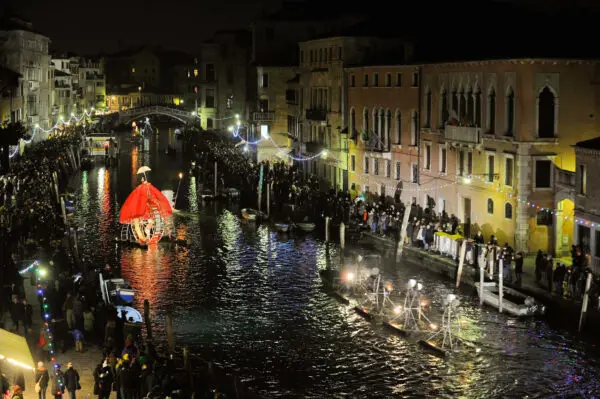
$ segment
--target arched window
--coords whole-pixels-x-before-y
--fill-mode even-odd
[[[452,110],[456,115],[457,117],[458,115],[458,95],[456,90],[453,90],[452,93],[452,105],[451,103]]]
[[[411,115],[411,143],[412,147],[417,145],[417,134],[418,118],[418,114],[416,110],[412,110]]]
[[[388,151],[386,150],[390,147],[389,146],[391,138],[391,130],[392,118],[391,111],[388,109],[386,113],[385,133],[383,142],[384,150]]]
[[[378,140],[377,147],[380,151],[381,150],[383,149],[384,131],[385,128],[384,123],[385,122],[384,117],[385,119],[384,110],[379,108],[378,113],[378,125],[377,130]]]
[[[474,98],[472,90],[468,90],[466,94],[467,106],[467,123],[471,125],[472,124],[474,123]]]
[[[474,95],[475,107],[474,123],[476,127],[481,127],[481,116],[482,112],[481,95],[481,91],[477,88]]]
[[[373,108],[372,113],[372,125],[371,130],[369,133],[369,134],[374,133],[372,134],[378,135],[378,126],[379,122],[378,117],[378,110],[375,108]]]
[[[493,200],[490,198],[488,198],[488,213],[491,215],[495,214],[494,213],[494,200]]]
[[[554,94],[549,87],[546,86],[540,93],[538,97],[538,137],[543,138],[553,138],[555,135],[555,98]]]
[[[446,90],[444,89],[443,88],[440,97],[440,127],[444,127],[449,118],[448,107],[448,95]]]
[[[496,96],[494,88],[492,87],[489,92],[488,97],[488,113],[487,111],[488,116],[487,120],[488,126],[488,133],[493,134],[495,133],[496,117]]]
[[[465,99],[464,94],[463,92],[459,92],[458,97],[459,95],[459,113],[458,115],[461,122],[467,117],[466,103]]]
[[[363,113],[363,117],[362,134],[361,136],[363,140],[366,140],[369,136],[369,113],[368,108],[364,108]]]
[[[350,112],[350,121],[349,134],[352,139],[356,138],[356,113],[354,108],[352,108]]]
[[[508,219],[512,219],[512,213],[513,209],[512,208],[512,204],[508,203],[506,203],[505,206],[505,218]]]
[[[428,87],[426,90],[425,99],[425,114],[426,112],[425,119],[425,127],[430,129],[431,125],[431,116],[432,96],[431,91]]]
[[[506,98],[506,123],[505,136],[512,136],[514,132],[515,116],[515,96],[512,87],[509,87],[507,91]]]
[[[402,143],[402,118],[401,111],[397,108],[395,115],[395,135],[396,135],[395,139],[395,143],[401,145]]]

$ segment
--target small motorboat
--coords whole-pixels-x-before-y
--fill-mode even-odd
[[[214,193],[210,189],[206,189],[202,191],[201,198],[204,201],[212,201],[214,198]]]
[[[534,298],[528,296],[514,289],[507,287],[503,287],[503,296],[502,305],[503,311],[515,317],[541,315],[545,314],[545,306],[536,302]],[[499,310],[499,287],[497,282],[483,282],[483,290],[480,289],[480,283],[474,283],[480,297],[481,297],[483,291],[483,302]]]
[[[246,220],[249,221],[259,221],[265,218],[265,215],[261,212],[257,210],[250,208],[245,208],[241,210],[242,217]]]
[[[301,222],[295,224],[299,229],[305,232],[312,232],[316,227],[315,223],[309,222]]]
[[[240,197],[240,191],[234,188],[226,188],[222,190],[222,195],[227,198],[230,199],[236,199]]]
[[[101,272],[99,276],[100,287],[103,300],[107,305],[111,305],[116,308],[118,316],[128,322],[139,325],[143,322],[143,320],[140,312],[130,306],[135,297],[135,291],[122,278],[104,279]]]
[[[285,233],[289,232],[291,228],[291,225],[287,223],[274,223],[275,227],[278,232]]]

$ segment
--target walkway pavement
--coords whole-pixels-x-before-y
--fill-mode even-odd
[[[80,376],[80,384],[82,389],[76,392],[77,397],[81,399],[94,398],[93,392],[94,384],[93,372],[96,366],[102,359],[102,351],[92,344],[88,344],[83,353],[76,352],[73,345],[64,353],[57,353],[56,360],[61,366],[64,373],[68,362],[72,362],[74,367],[78,372]],[[38,362],[35,345],[42,322],[41,315],[39,311],[36,287],[31,285],[27,277],[24,282],[25,293],[28,303],[33,305],[34,309],[33,316],[33,326],[32,331],[27,337],[34,361]],[[35,383],[32,373],[25,373],[26,390],[25,390],[24,399],[33,399],[38,398],[34,388]],[[14,381],[14,374],[16,370],[12,367],[6,367],[2,371],[8,376],[11,386]],[[12,323],[8,314],[4,315],[6,329],[11,330],[13,329]],[[64,399],[70,399],[68,393],[65,392]],[[50,370],[50,363],[46,361],[46,367]],[[51,397],[48,390],[47,395]]]

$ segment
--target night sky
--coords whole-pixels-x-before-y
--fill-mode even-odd
[[[71,0],[3,0],[1,4],[6,4],[16,12],[32,22],[35,28],[50,37],[52,41],[52,51],[70,51],[86,54],[93,54],[101,51],[110,52],[131,45],[146,44],[159,45],[172,49],[195,51],[198,47],[198,43],[210,38],[214,31],[222,29],[234,29],[247,27],[253,18],[260,15],[265,6],[268,11],[276,10],[281,1],[275,0],[110,0],[93,1]]]

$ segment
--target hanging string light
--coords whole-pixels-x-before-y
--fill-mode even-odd
[[[45,129],[36,124],[33,128],[32,136],[28,140],[22,139],[23,143],[28,145],[33,141],[38,131],[41,131],[45,133],[51,133],[55,131],[59,126],[64,125],[68,126],[73,120],[77,123],[81,122],[85,117],[91,117],[94,112],[94,108],[92,107],[89,113],[86,109],[79,117],[73,112],[68,120],[64,120],[62,116],[58,116],[58,120],[50,129]],[[9,158],[13,158],[18,153],[19,149],[19,145],[17,145],[14,150],[12,154],[9,154]]]

